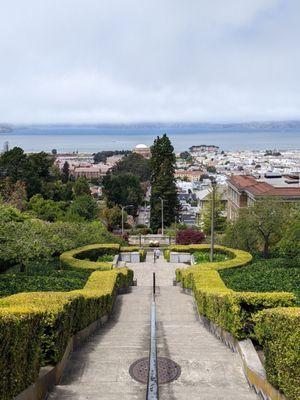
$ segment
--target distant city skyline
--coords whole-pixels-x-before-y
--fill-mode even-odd
[[[133,123],[154,121],[161,122],[224,122],[284,120],[300,120],[300,89],[299,85],[300,55],[298,48],[300,36],[300,2],[296,0],[209,0],[192,0],[185,2],[178,0],[45,0],[41,2],[12,0],[2,4],[0,46],[1,61],[0,72],[1,101],[0,106],[0,123]]]

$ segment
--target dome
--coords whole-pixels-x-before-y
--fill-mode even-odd
[[[135,146],[135,149],[148,149],[148,146],[144,144],[139,144]]]

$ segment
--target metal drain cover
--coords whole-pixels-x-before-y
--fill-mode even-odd
[[[163,357],[158,357],[157,362],[158,360],[158,383],[162,384],[174,381],[179,377],[181,373],[181,369],[179,365],[173,361],[167,358]],[[143,358],[136,361],[130,366],[129,371],[132,378],[141,383],[147,384],[148,379],[149,359],[147,356],[147,358]]]

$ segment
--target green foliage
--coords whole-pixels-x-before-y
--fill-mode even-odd
[[[62,219],[67,206],[66,202],[56,202],[52,200],[45,200],[41,194],[37,194],[30,198],[28,205],[28,211],[32,211],[32,212],[37,218],[51,222]]]
[[[61,178],[62,176],[62,181],[63,183],[67,183],[69,179],[70,175],[69,167],[69,163],[66,161],[63,166],[62,171]]]
[[[112,207],[116,205],[122,206],[128,205],[132,205],[134,210],[136,211],[139,205],[142,204],[143,198],[143,191],[139,179],[135,175],[127,173],[123,173],[119,175],[114,175],[110,173],[106,175],[103,179],[103,192],[106,197],[108,207]],[[128,212],[131,210],[127,210]]]
[[[101,217],[105,220],[107,227],[109,231],[113,231],[113,229],[115,229],[121,226],[122,222],[122,213],[121,208],[116,205],[116,206],[109,208],[104,208],[101,212]],[[124,221],[128,220],[127,219],[127,214],[124,210]]]
[[[76,196],[87,195],[91,195],[91,194],[88,182],[86,178],[84,177],[80,177],[75,181],[74,188],[74,192]]]
[[[28,219],[28,215],[24,213],[22,213],[17,209],[9,205],[6,205],[0,204],[0,224],[4,224],[10,222],[22,222]]]
[[[94,244],[71,250],[61,254],[60,259],[63,266],[88,270],[108,270],[112,269],[112,262],[101,262],[97,261],[101,256],[110,254],[111,255],[115,255],[119,252],[120,246],[119,244]]]
[[[117,288],[127,286],[132,283],[133,273],[128,269],[120,269],[112,271],[103,272],[97,271],[92,273],[83,289],[66,293],[60,292],[46,292],[22,293],[0,299],[0,364],[2,373],[0,379],[0,396],[2,400],[9,400],[18,394],[36,379],[41,365],[48,363],[55,364],[61,360],[69,340],[73,335],[104,315],[111,312]]]
[[[56,261],[45,263],[33,262],[28,265],[25,273],[20,273],[16,267],[12,268],[6,273],[0,274],[0,297],[6,296],[22,292],[49,291],[68,291],[82,288],[86,282],[90,274],[90,272],[82,270],[73,270],[61,269]]]
[[[227,286],[228,287],[237,291],[270,292],[277,291],[293,292],[297,297],[299,305],[300,303],[300,260],[278,259],[269,259],[271,260],[260,261],[252,264],[246,267],[237,268],[220,271],[221,276]]]
[[[290,293],[266,293],[236,292],[226,287],[220,276],[218,271],[235,267],[240,267],[249,263],[252,257],[249,253],[240,250],[230,249],[218,246],[219,250],[235,257],[226,261],[207,263],[203,263],[199,266],[195,266],[190,268],[176,270],[176,280],[182,282],[183,287],[193,289],[199,313],[205,316],[214,322],[219,326],[228,331],[235,337],[239,339],[254,336],[253,330],[257,313],[263,309],[277,307],[287,307],[295,305],[295,296]],[[186,247],[197,247],[195,246],[180,246],[181,252]],[[205,245],[196,245],[199,247],[205,248]]]
[[[32,310],[29,313],[24,306],[20,305],[17,307],[0,308],[0,368],[1,372],[0,383],[0,398],[3,400],[10,400],[37,379],[40,367],[41,349],[40,345],[42,334],[41,326],[45,313]]]
[[[265,310],[259,313],[256,318],[255,334],[259,341],[263,346],[265,357],[265,367],[268,381],[277,388],[284,393],[287,398],[291,400],[299,400],[300,396],[300,376],[299,372],[300,360],[300,308],[279,308],[277,309]]]
[[[106,163],[108,157],[110,157],[116,155],[126,155],[131,154],[131,151],[127,150],[120,150],[122,151],[117,150],[115,151],[103,151],[99,152],[94,155],[94,163]]]
[[[224,203],[222,201],[223,196],[216,188],[214,206],[214,220],[215,232],[224,232],[226,227],[226,217],[224,217],[224,213],[225,207]],[[202,221],[203,225],[203,231],[207,234],[211,234],[211,226],[212,204],[212,192],[207,197],[208,201],[203,210],[201,216]]]
[[[179,203],[177,195],[176,183],[174,178],[176,160],[173,147],[169,139],[165,133],[162,137],[157,137],[151,149],[152,156],[150,161],[151,173],[151,197],[150,201],[151,209],[150,226],[153,231],[157,231],[161,226],[161,199],[164,199],[164,225],[167,227],[176,221],[179,213]]]
[[[241,210],[239,217],[228,229],[225,235],[224,244],[229,246],[236,242],[236,246],[242,249],[256,251],[262,251],[264,258],[269,258],[270,252],[270,247],[277,245],[282,238],[286,237],[286,229],[292,220],[293,211],[293,207],[287,204],[268,198],[266,198],[255,202],[253,206]]]
[[[210,262],[210,252],[208,251],[199,251],[193,253],[196,265],[197,264],[198,264]],[[214,260],[215,262],[219,262],[224,261],[230,258],[229,255],[221,252],[216,252],[218,251],[214,252]]]
[[[86,221],[91,221],[95,219],[99,213],[99,209],[97,203],[90,194],[82,194],[77,196],[71,204],[66,214],[66,220],[73,221],[79,221],[77,222],[88,220]]]
[[[135,153],[130,153],[132,154],[127,155],[114,166],[112,170],[112,174],[115,175],[131,174],[136,176],[140,182],[144,182],[150,180],[150,161],[145,158],[139,154]]]
[[[106,254],[99,256],[97,260],[97,262],[113,262],[114,258],[114,255],[111,255]]]

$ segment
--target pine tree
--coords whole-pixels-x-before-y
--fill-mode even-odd
[[[62,171],[62,181],[63,183],[67,183],[69,179],[70,174],[69,169],[69,163],[66,161],[63,166]]]
[[[176,183],[174,178],[176,160],[173,147],[169,139],[165,133],[162,137],[157,137],[151,149],[151,154],[152,154],[150,162],[151,172],[151,176],[150,180],[151,184],[151,197],[150,201],[151,209],[151,213],[150,224],[153,231],[157,231],[161,226],[161,199],[163,200],[164,222],[164,226],[169,226],[177,220],[179,209],[179,203],[177,195]]]

